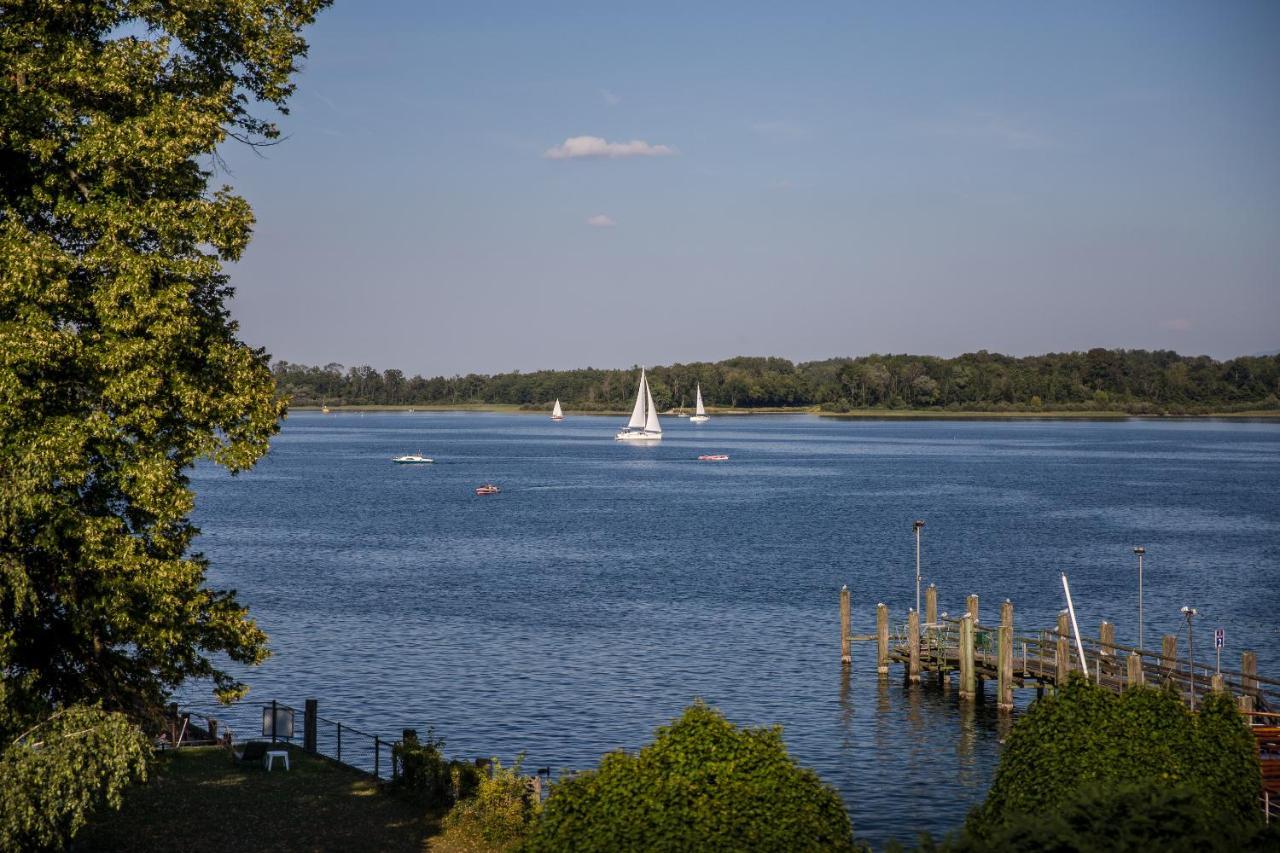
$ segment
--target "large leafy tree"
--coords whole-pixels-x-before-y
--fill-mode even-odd
[[[266,656],[265,636],[232,593],[206,587],[204,559],[191,551],[193,495],[184,472],[200,458],[211,458],[234,472],[250,466],[264,453],[283,413],[263,353],[241,343],[225,306],[231,291],[221,265],[241,256],[254,223],[248,204],[225,188],[211,188],[218,147],[232,136],[251,145],[271,144],[278,130],[254,111],[284,109],[305,44],[299,33],[329,0],[0,0],[0,736],[56,708],[91,702],[138,718],[158,706],[167,692],[186,678],[210,678],[223,698],[241,694],[245,687],[211,661],[217,653],[248,664]]]

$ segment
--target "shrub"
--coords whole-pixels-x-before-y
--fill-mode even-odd
[[[446,850],[511,850],[524,840],[541,811],[542,803],[534,794],[527,781],[520,773],[522,761],[519,757],[511,768],[503,768],[495,757],[490,768],[490,775],[478,774],[478,783],[472,796],[460,799],[443,821],[444,833],[440,842]]]
[[[657,729],[655,741],[634,755],[620,752],[606,755],[597,769],[556,785],[526,849],[532,851],[613,850],[745,851],[754,850],[854,850],[851,822],[837,793],[811,771],[797,766],[785,751],[780,728],[739,729],[714,710],[698,702],[669,726]]]
[[[1076,676],[1055,695],[1037,701],[1011,731],[986,801],[971,813],[966,829],[975,839],[990,839],[1054,814],[1088,792],[1139,786],[1146,796],[1156,789],[1176,789],[1196,805],[1197,812],[1228,824],[1249,827],[1261,820],[1256,798],[1262,779],[1251,735],[1227,694],[1204,696],[1199,716],[1191,714],[1176,695],[1151,688],[1135,688],[1116,695]]]

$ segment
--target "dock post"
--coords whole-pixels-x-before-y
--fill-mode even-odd
[[[1066,683],[1070,669],[1069,618],[1067,611],[1061,611],[1057,618],[1055,658],[1056,666],[1055,683],[1059,688]]]
[[[1224,677],[1219,673],[1215,673],[1210,680],[1210,691],[1215,693],[1224,691],[1225,687]]]
[[[1013,706],[1013,606],[1011,601],[1007,599],[1001,606],[1001,620],[998,637],[997,686],[997,707],[1002,710],[1011,710]]]
[[[938,621],[937,598],[937,590],[935,584],[930,584],[925,593],[925,624],[930,627],[935,626]]]
[[[852,644],[851,627],[851,615],[850,594],[846,584],[840,590],[840,620],[841,642],[841,661],[843,665],[849,666],[852,661],[851,652]]]
[[[919,612],[911,608],[908,618],[908,643],[909,653],[908,678],[911,683],[918,683],[920,679],[920,646],[921,642]]]
[[[1167,634],[1162,637],[1161,667],[1164,671],[1164,675],[1167,680],[1177,668],[1177,636],[1172,634]]]
[[[889,620],[888,607],[883,603],[877,603],[877,673],[884,674],[888,673],[889,653]]]
[[[1107,621],[1103,621],[1100,626],[1099,636],[1100,640],[1100,655],[1110,657],[1114,656],[1115,652],[1114,646],[1115,642],[1115,626],[1111,623]]]
[[[976,686],[974,648],[974,620],[971,615],[966,613],[962,616],[960,626],[959,652],[960,672],[960,698],[972,700],[976,697]]]
[[[979,609],[979,596],[976,594],[970,594],[966,600],[966,611],[971,617],[975,626],[980,624]]]
[[[1128,656],[1127,663],[1127,687],[1137,687],[1142,685],[1144,681],[1141,656],[1138,652],[1133,652]]]
[[[937,590],[935,584],[930,584],[925,593],[925,634],[929,638],[928,645],[934,668],[938,674],[939,679],[943,678],[943,669],[940,651],[941,641],[941,632],[938,621],[937,598]]]
[[[305,752],[315,753],[317,748],[317,699],[305,699],[304,708],[304,737],[303,748]]]
[[[1257,702],[1256,695],[1258,690],[1256,653],[1252,651],[1243,651],[1241,658],[1241,686],[1244,693],[1240,700],[1240,707],[1242,711],[1251,712],[1255,710]]]

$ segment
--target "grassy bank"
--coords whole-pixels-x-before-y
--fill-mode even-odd
[[[422,808],[380,791],[368,776],[292,749],[290,771],[234,766],[224,748],[211,747],[177,750],[157,756],[149,781],[128,791],[120,812],[104,813],[76,838],[77,851],[190,851],[194,853],[242,853],[250,851],[344,850],[349,851],[423,851],[438,827]]]

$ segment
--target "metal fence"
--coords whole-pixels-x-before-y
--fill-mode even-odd
[[[176,734],[169,740],[175,745],[192,745],[215,742],[242,743],[252,739],[291,744],[383,780],[393,779],[398,771],[393,753],[394,738],[369,733],[338,721],[319,716],[313,703],[308,702],[303,709],[273,700],[269,702],[237,702],[226,705],[176,708],[175,718],[183,721],[173,729]]]

